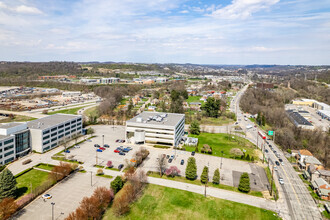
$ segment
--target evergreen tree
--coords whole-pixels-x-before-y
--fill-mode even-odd
[[[206,166],[205,165],[201,176],[201,182],[205,184],[208,180],[208,167]]]
[[[220,104],[220,100],[216,99],[212,97],[208,97],[206,103],[200,108],[205,111],[206,111],[206,115],[209,117],[212,117],[217,118],[219,115]]]
[[[243,192],[248,193],[250,190],[250,182],[248,173],[244,172],[241,176],[240,178],[240,182],[238,188],[241,192]]]
[[[0,199],[2,199],[8,197],[14,197],[16,192],[17,187],[16,186],[17,183],[15,178],[10,170],[6,169],[4,169],[0,174]]]
[[[193,120],[195,121],[192,121],[190,125],[189,130],[191,134],[199,135],[200,133],[200,126],[198,121],[197,120]]]
[[[194,157],[189,157],[188,160],[186,169],[185,174],[187,179],[193,180],[196,179],[197,175],[197,170],[196,161]]]
[[[264,115],[262,115],[262,117],[261,121],[263,126],[265,126],[265,122],[266,120]]]
[[[246,160],[250,161],[250,155],[248,154],[247,153]]]
[[[213,180],[214,185],[215,184],[219,184],[220,182],[220,174],[219,169],[217,169],[214,171]]]
[[[117,176],[111,183],[111,188],[115,194],[122,188],[124,184],[122,178],[119,176]]]

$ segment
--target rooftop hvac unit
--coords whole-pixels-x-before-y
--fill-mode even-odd
[[[142,123],[143,120],[142,117],[137,117],[136,120],[136,122],[138,122]]]

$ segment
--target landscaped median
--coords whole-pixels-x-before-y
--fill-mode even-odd
[[[203,185],[200,180],[196,179],[194,180],[190,180],[182,176],[176,176],[172,177],[164,175],[161,176],[163,177],[160,177],[159,172],[156,172],[148,171],[147,174],[149,177],[153,177],[165,179],[175,181],[181,182],[198,185],[202,186]],[[237,187],[225,185],[223,184],[214,184],[211,182],[209,182],[207,186],[231,191],[242,193],[239,191]],[[244,193],[242,194],[245,194],[259,197],[263,198],[263,194],[261,192],[257,191],[251,191],[248,193]]]

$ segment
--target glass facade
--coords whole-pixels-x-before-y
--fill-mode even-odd
[[[30,135],[28,130],[23,132],[15,134],[15,138],[16,152],[17,156],[21,156],[29,152],[30,146]],[[22,154],[22,155],[20,154],[21,152]]]

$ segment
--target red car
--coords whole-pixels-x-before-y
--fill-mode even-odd
[[[107,148],[101,147],[98,149],[105,150],[107,150],[105,149]]]
[[[114,151],[115,153],[119,153],[120,151],[116,149]]]

